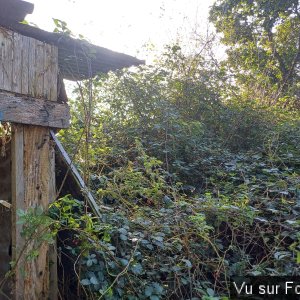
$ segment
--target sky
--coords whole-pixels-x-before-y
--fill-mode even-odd
[[[46,30],[51,31],[55,28],[52,18],[60,19],[66,22],[69,29],[76,35],[81,34],[91,42],[97,45],[138,57],[142,59],[146,59],[150,48],[160,51],[165,44],[175,41],[178,37],[186,43],[193,32],[206,32],[208,24],[207,20],[209,8],[215,0],[105,0],[53,0],[49,1],[43,0],[26,0],[35,4],[34,11],[32,15],[27,16],[26,20],[33,23]]]

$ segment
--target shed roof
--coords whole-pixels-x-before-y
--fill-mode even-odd
[[[0,8],[1,6],[0,14],[0,18],[2,19],[4,18],[9,20],[20,21],[24,20],[27,14],[31,14],[33,12],[34,6],[33,4],[28,2],[17,0],[0,0]]]
[[[101,73],[105,73],[132,66],[136,66],[145,63],[143,61],[131,56],[121,53],[115,52],[106,48],[100,47],[87,42],[87,41],[76,39],[61,33],[54,33],[45,31],[41,29],[20,23],[20,20],[24,19],[25,16],[33,11],[33,4],[19,0],[0,0],[0,25],[26,36],[31,37],[46,43],[54,45],[58,47],[58,57],[60,72],[63,78],[71,80],[80,80],[89,78]],[[3,6],[6,11],[10,11],[9,18],[4,12]]]

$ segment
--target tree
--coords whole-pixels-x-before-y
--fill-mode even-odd
[[[230,71],[234,76],[234,82],[238,84],[242,85],[244,94],[248,97],[251,96],[270,105],[281,103],[285,106],[293,104],[299,106],[300,47],[300,25],[299,0],[217,0],[210,10],[210,19],[216,27],[218,33],[222,33],[222,41],[227,47],[227,53],[228,57],[226,62]]]

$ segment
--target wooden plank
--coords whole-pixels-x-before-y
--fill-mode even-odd
[[[44,98],[44,75],[45,67],[44,69],[45,53],[45,44],[39,41],[36,41],[35,62],[35,87],[36,85],[35,93],[33,96],[37,98]]]
[[[4,34],[5,38],[3,42],[3,48],[4,50],[2,63],[3,75],[3,84],[2,88],[5,90],[10,91],[12,90],[12,76],[13,56],[13,32],[9,31],[5,31]]]
[[[59,74],[58,65],[58,48],[55,46],[51,46],[51,51],[50,70],[50,79],[49,83],[50,91],[50,97],[49,99],[53,101],[57,101],[59,91],[57,90],[58,86],[58,72]]]
[[[44,56],[43,77],[43,83],[44,85],[42,98],[53,101],[57,101],[57,95],[58,67],[58,51],[57,47],[51,45],[45,44],[43,45],[44,51]]]
[[[14,94],[2,92],[0,90],[0,121],[7,121],[15,123],[27,124],[43,126],[57,128],[66,128],[69,126],[70,114],[69,108],[67,104],[50,101],[39,99],[29,98],[31,97],[15,96]]]
[[[13,56],[12,61],[13,65],[12,70],[12,91],[14,92],[21,93],[22,87],[22,77],[21,79],[22,71],[22,55],[21,57],[23,45],[22,44],[22,39],[20,35],[16,33],[14,33],[13,40]]]
[[[5,42],[4,44],[5,38],[5,36],[3,30],[2,32],[2,27],[0,27],[0,87],[4,88],[3,87],[3,82],[4,70],[3,65],[4,67],[4,48]]]
[[[24,256],[20,257],[21,252],[24,246],[24,241],[21,236],[22,226],[17,223],[18,219],[17,210],[20,209],[25,210],[25,197],[24,193],[25,189],[24,184],[24,144],[23,125],[13,125],[12,132],[12,152],[11,156],[12,166],[12,258],[15,262],[18,258],[18,263],[16,267],[14,280],[15,284],[13,288],[14,300],[23,299],[24,281],[23,270],[24,272]]]
[[[7,91],[11,91],[31,96],[35,98],[40,98],[53,101],[57,101],[57,89],[58,67],[58,48],[56,47],[28,37],[12,31],[2,27],[0,27],[0,89]]]
[[[51,45],[49,45],[45,44],[45,49],[44,70],[44,85],[43,96],[42,98],[50,100],[52,100],[51,95],[51,74],[52,50],[51,52],[52,48]]]
[[[49,149],[49,161],[50,165],[49,172],[48,178],[49,177],[49,199],[49,203],[53,203],[56,199],[56,184],[55,171],[56,173],[55,164],[55,144],[51,139]]]
[[[58,284],[57,263],[58,263],[57,258],[57,250],[56,243],[53,245],[49,245],[49,277],[50,275],[49,283],[50,287],[49,288],[49,299],[52,300],[56,300],[58,297]],[[50,163],[49,174],[49,202],[51,203],[55,201],[56,199],[56,191],[55,168],[55,152],[54,143],[51,139],[50,143],[49,152]]]
[[[48,128],[24,125],[24,181],[25,191],[24,196],[25,208],[41,206],[45,209],[48,209],[49,199],[49,182],[50,166],[49,141],[50,137]],[[49,291],[49,262],[48,257],[49,247],[47,243],[43,243],[38,249],[39,255],[35,259],[25,262],[25,275],[24,282],[23,299],[30,300],[48,299]],[[33,246],[34,241],[26,249],[27,253]]]
[[[58,262],[57,255],[57,248],[56,244],[54,245],[50,245],[49,248],[49,277],[50,275],[49,284],[49,298],[50,300],[54,300],[58,299],[58,279],[57,266]]]
[[[29,38],[27,37],[22,36],[22,45],[21,64],[21,75],[22,85],[20,93],[26,95],[28,95],[29,81]]]
[[[83,192],[83,193],[95,215],[101,219],[101,214],[99,205],[96,202],[91,193],[86,186],[84,181],[71,160],[69,156],[58,139],[55,134],[51,129],[50,132],[51,136],[55,143],[61,155],[67,164],[69,168],[71,173]]]
[[[31,95],[33,98],[36,94],[36,80],[35,82],[36,76],[35,72],[36,66],[36,60],[35,62],[36,57],[35,52],[37,41],[33,39],[30,39],[29,42],[29,47],[28,66],[28,95]]]
[[[24,247],[24,239],[20,236],[21,226],[16,224],[18,217],[16,213],[19,208],[26,210],[31,207],[41,206],[46,210],[50,201],[55,196],[55,176],[54,151],[50,141],[49,129],[41,127],[21,125],[14,125],[12,137],[12,174],[13,181],[12,185],[13,223],[12,237],[13,253],[13,259],[17,259]],[[27,261],[22,258],[19,260],[14,280],[14,299],[21,300],[57,299],[57,292],[56,263],[56,253],[54,248],[49,253],[49,245],[43,243],[38,250],[39,254],[37,258]],[[34,245],[34,240],[27,245],[23,256],[31,250]],[[49,292],[50,283],[53,290]],[[52,265],[49,264],[51,259]]]

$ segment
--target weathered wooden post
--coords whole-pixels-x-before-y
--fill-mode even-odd
[[[30,300],[57,299],[56,257],[46,243],[42,244],[38,250],[38,257],[29,261],[25,261],[24,239],[21,235],[21,226],[17,224],[18,218],[17,211],[39,206],[46,208],[56,198],[55,173],[55,154],[51,140],[50,132],[51,128],[60,129],[68,127],[70,117],[62,79],[80,80],[92,77],[99,73],[105,73],[109,71],[144,63],[133,57],[90,44],[61,34],[47,32],[40,29],[20,23],[28,13],[32,13],[33,5],[27,2],[19,0],[0,0],[0,121],[10,122],[12,126],[11,149],[5,154],[12,163],[8,164],[6,159],[0,157],[0,200],[4,200],[11,205],[11,210],[2,207],[0,202],[0,283],[9,267],[10,261],[17,261],[16,271],[14,277],[0,294],[0,300],[9,298]]]
[[[41,206],[46,209],[55,198],[55,177],[54,154],[53,146],[50,142],[50,128],[64,128],[68,126],[69,112],[67,104],[57,103],[58,48],[2,27],[0,27],[1,62],[0,75],[0,121],[12,121],[11,157],[12,191],[11,232],[12,261],[18,261],[14,278],[13,293],[15,299],[47,299],[49,294],[49,248],[46,243],[41,246],[37,259],[25,261],[24,241],[20,233],[20,225],[17,225],[17,209],[25,210],[31,207]]]

